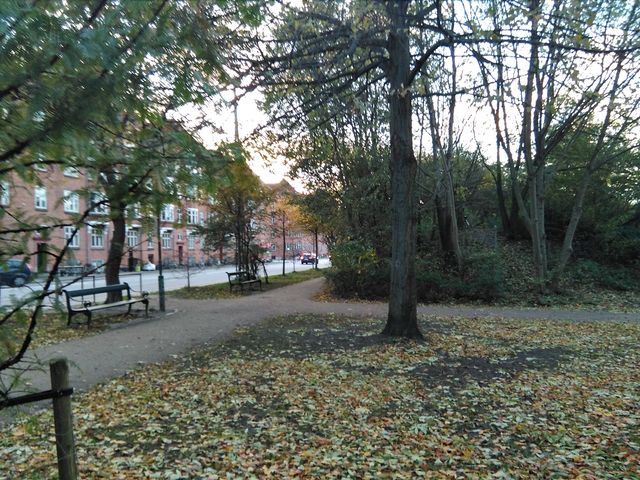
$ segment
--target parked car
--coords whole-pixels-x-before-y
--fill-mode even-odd
[[[305,253],[301,255],[301,264],[312,264],[317,263],[317,260],[315,254],[309,253]]]
[[[156,265],[149,261],[147,261],[147,262],[143,264],[142,269],[144,271],[155,271],[156,269]]]
[[[8,259],[4,265],[0,265],[0,285],[8,285],[14,287],[20,287],[25,285],[31,277],[31,271],[28,265],[22,261],[17,259]]]

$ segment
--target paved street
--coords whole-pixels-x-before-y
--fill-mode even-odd
[[[225,265],[221,266],[190,269],[188,273],[186,269],[178,269],[164,270],[163,274],[165,285],[165,290],[174,290],[187,286],[188,282],[193,286],[198,286],[228,282],[226,272],[234,271],[234,265]],[[158,292],[158,271],[151,272],[125,273],[120,274],[120,281],[128,283],[133,290],[132,294],[143,291]],[[16,288],[4,286],[0,287],[0,305],[9,305],[13,296],[18,299],[23,298],[32,293],[42,291],[42,279],[30,283],[24,287]],[[71,290],[101,286],[105,284],[104,275],[91,275],[87,277],[74,280],[72,277],[61,277],[62,288]],[[268,275],[282,275],[282,261],[275,261],[265,264]],[[285,272],[308,270],[313,265],[303,265],[298,261],[294,264],[290,260],[285,263]],[[327,268],[330,264],[329,259],[320,259],[319,268]]]

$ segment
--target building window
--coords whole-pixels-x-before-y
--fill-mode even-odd
[[[187,236],[188,242],[188,249],[191,250],[195,250],[196,234],[193,232],[189,232]]]
[[[174,209],[173,205],[164,205],[161,211],[161,221],[169,222],[173,222],[174,218]]]
[[[129,207],[128,210],[127,214],[127,218],[132,219],[140,219],[141,217],[140,208],[139,204],[133,204],[135,205]]]
[[[78,169],[74,167],[65,167],[63,170],[63,175],[68,177],[72,177],[76,178],[80,176],[80,173]]]
[[[136,247],[138,244],[138,234],[137,230],[133,229],[128,229],[127,232],[127,243],[128,247]]]
[[[90,226],[91,248],[104,248],[104,230],[103,226]]]
[[[46,159],[41,154],[37,154],[37,163],[34,163],[33,166],[34,169],[41,172],[47,172],[48,168],[47,164],[44,163]]]
[[[79,205],[79,195],[76,193],[68,190],[64,190],[64,211],[67,213],[79,213],[80,208]]]
[[[181,208],[178,208],[177,211],[177,221],[178,223],[182,223],[183,216],[183,212]]]
[[[79,248],[80,246],[78,231],[75,227],[71,226],[65,226],[64,229],[65,240],[68,242],[68,248]]]
[[[105,201],[106,197],[102,193],[98,192],[92,192],[90,195],[90,200],[91,208],[90,213],[95,214],[104,214],[108,213],[108,209]]]
[[[166,231],[162,232],[162,248],[165,249],[171,249],[172,247],[172,232],[170,231]]]
[[[4,181],[0,183],[0,205],[4,206],[8,206],[10,202],[10,186],[8,182]]]
[[[205,221],[205,212],[201,211],[200,213],[199,211],[199,223],[200,225],[204,225]]]
[[[47,204],[46,187],[36,187],[34,193],[34,203],[36,209],[45,210],[47,209]]]
[[[154,246],[153,237],[149,235],[147,238],[147,249],[149,250],[153,250],[154,248]]]
[[[198,222],[199,215],[197,214],[199,213],[197,209],[192,208],[188,208],[187,211],[187,223],[190,224],[197,224]]]

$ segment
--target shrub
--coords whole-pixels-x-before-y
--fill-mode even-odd
[[[457,289],[457,282],[455,278],[442,270],[443,266],[432,259],[417,259],[416,266],[416,273],[417,295],[418,301],[425,303],[436,302],[445,300],[455,296],[455,292]]]
[[[378,258],[373,248],[361,242],[355,241],[349,241],[335,246],[332,250],[332,266],[326,275],[330,283],[334,294],[346,298],[350,297],[369,298],[384,298],[388,295],[389,285],[389,261]]]
[[[621,267],[615,267],[602,265],[592,260],[586,259],[579,259],[575,264],[572,270],[573,276],[579,280],[591,282],[601,287],[606,288],[623,291],[633,290],[638,287],[638,282],[633,272],[629,269]]]
[[[460,285],[457,296],[476,300],[494,300],[504,295],[504,285],[505,279],[501,261],[499,256],[493,252],[479,252],[471,255],[466,258],[464,267],[463,280]]]
[[[458,298],[465,299],[491,301],[503,296],[504,276],[500,258],[493,252],[471,254],[465,261],[465,268],[463,274],[446,270],[440,258],[419,258],[416,262],[417,301],[425,303],[449,300]],[[350,241],[336,246],[332,251],[332,267],[326,274],[334,294],[344,298],[354,297],[373,299],[388,298],[390,278],[390,262],[386,259],[380,259],[372,248],[360,242]]]
[[[453,271],[446,271],[441,262],[433,259],[418,259],[416,267],[417,293],[419,302],[434,302],[453,299],[465,299],[490,301],[501,297],[504,293],[504,275],[500,258],[492,252],[475,253],[465,258],[463,276]]]

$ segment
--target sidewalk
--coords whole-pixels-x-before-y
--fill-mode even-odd
[[[46,365],[50,359],[64,356],[70,361],[70,383],[78,391],[86,390],[93,385],[125,374],[148,363],[165,361],[199,346],[225,339],[238,327],[250,325],[275,316],[303,313],[386,317],[387,305],[382,303],[339,303],[317,302],[310,299],[321,289],[324,280],[320,278],[259,294],[252,294],[239,299],[213,300],[191,300],[167,298],[167,313],[151,312],[149,319],[139,319],[96,335],[33,350],[28,355],[30,360],[37,358]],[[587,321],[599,320],[628,321],[640,321],[640,315],[600,312],[535,309],[520,310],[509,308],[419,306],[418,315],[428,315],[478,317],[505,317],[512,318]],[[49,372],[31,372],[28,380],[30,388],[38,390],[50,389]],[[157,297],[151,301],[157,303]]]

